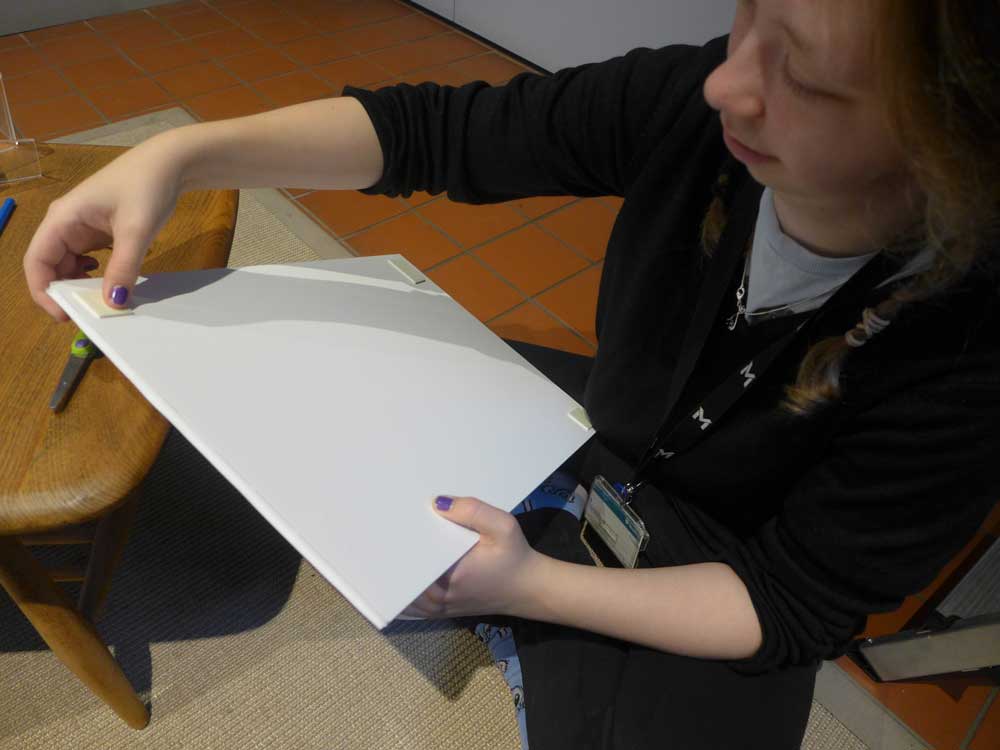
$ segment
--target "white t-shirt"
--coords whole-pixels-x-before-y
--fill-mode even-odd
[[[766,187],[761,198],[751,254],[747,295],[747,314],[796,302],[782,314],[805,312],[819,307],[841,287],[854,273],[862,268],[877,252],[852,257],[836,258],[817,255],[782,232],[776,213],[772,189]],[[899,273],[882,283],[916,273],[927,267],[933,255],[928,249],[916,255]]]

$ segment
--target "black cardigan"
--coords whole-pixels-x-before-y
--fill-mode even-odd
[[[851,355],[842,375],[842,399],[812,417],[793,417],[776,408],[810,342],[853,328],[863,306],[885,297],[885,290],[825,306],[808,330],[698,446],[655,467],[655,485],[635,501],[653,533],[643,565],[664,565],[717,559],[731,565],[747,586],[763,628],[763,646],[754,657],[731,665],[750,673],[837,656],[862,628],[867,614],[895,609],[906,595],[922,590],[974,533],[997,497],[1000,480],[1000,315],[996,280],[984,271],[935,301],[907,308],[885,332]],[[706,278],[723,272],[730,280],[696,368],[672,413],[675,420],[747,357],[801,320],[799,316],[726,330],[721,322],[734,311],[732,290],[755,219],[761,188],[740,165],[734,170],[726,231],[711,260],[699,248],[700,229],[717,175],[728,160],[718,115],[703,101],[702,82],[725,57],[725,37],[701,47],[674,46],[562,71],[554,76],[521,75],[502,88],[473,83],[460,88],[400,85],[373,92],[349,89],[370,114],[382,146],[386,170],[370,193],[405,196],[413,191],[446,192],[455,202],[484,203],[538,195],[625,196],[610,240],[602,276],[597,313],[598,350],[584,403],[600,436],[581,480],[599,471],[621,482],[661,424],[677,357]]]

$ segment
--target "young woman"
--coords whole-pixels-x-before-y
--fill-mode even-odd
[[[473,498],[438,497],[434,504],[444,517],[479,531],[479,544],[409,608],[409,614],[434,617],[500,615],[512,628],[523,674],[528,743],[539,748],[794,748],[802,741],[818,661],[840,655],[870,613],[890,610],[927,584],[982,523],[1000,488],[1000,315],[997,268],[1000,209],[1000,58],[1000,5],[996,2],[742,0],[729,36],[704,46],[638,50],[622,58],[545,77],[523,75],[503,87],[398,86],[222,122],[189,126],[157,137],[132,150],[54,203],[25,255],[24,270],[34,299],[59,320],[65,317],[43,292],[50,280],[82,275],[95,266],[85,251],[114,242],[103,288],[112,304],[125,303],[147,247],[186,188],[277,185],[363,189],[392,196],[423,190],[474,203],[550,194],[625,196],[608,248],[598,306],[599,347],[584,397],[598,436],[575,477],[585,486],[604,476],[643,521],[650,535],[635,569],[595,566],[574,516],[540,509],[515,518]]]

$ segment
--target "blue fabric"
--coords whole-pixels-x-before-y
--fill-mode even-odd
[[[512,693],[519,729],[522,750],[529,750],[526,725],[523,684],[520,664],[512,632],[509,627],[499,627],[479,622],[474,630],[477,637],[487,646],[496,665],[500,670]],[[564,472],[556,472],[540,485],[511,512],[515,515],[543,508],[556,508],[571,513],[578,521],[582,516],[587,494],[574,478]]]
[[[558,508],[571,513],[579,520],[582,516],[587,494],[578,484],[575,478],[563,472],[556,472],[534,490],[517,506],[511,511],[515,515],[543,508]]]
[[[522,750],[529,748],[526,730],[526,717],[524,707],[524,697],[520,663],[510,627],[498,627],[484,623],[477,623],[474,633],[487,647],[495,664],[501,672],[511,692],[516,712]]]

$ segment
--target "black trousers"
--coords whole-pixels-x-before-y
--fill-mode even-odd
[[[580,630],[531,621],[506,620],[513,630],[522,669],[530,750],[740,750],[797,750],[801,745],[811,705],[817,665],[794,666],[759,675],[740,674],[724,662],[692,658],[661,652]],[[521,515],[519,521],[533,547],[550,556],[580,564],[593,564],[579,538],[579,526],[571,514],[544,509]],[[582,403],[590,359],[518,342],[507,342],[553,381]],[[686,547],[681,528],[670,531],[680,548]],[[568,462],[570,471],[582,461],[578,455]],[[691,550],[678,549],[678,561],[686,558]]]

